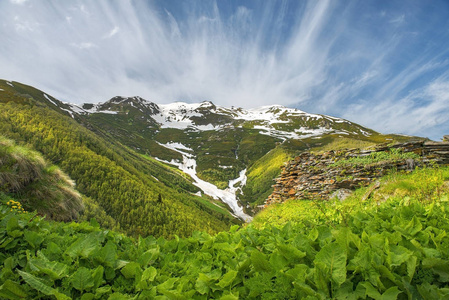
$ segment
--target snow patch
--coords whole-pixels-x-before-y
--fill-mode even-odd
[[[226,169],[234,167],[232,166],[219,165],[219,168]]]
[[[243,212],[243,208],[238,205],[238,200],[236,196],[237,188],[234,187],[236,183],[241,182],[241,183],[246,182],[246,175],[245,177],[246,170],[242,171],[239,178],[229,182],[230,186],[225,190],[218,189],[218,187],[199,178],[196,173],[196,164],[195,156],[182,150],[192,151],[193,150],[179,143],[171,143],[163,144],[159,143],[159,145],[178,152],[183,156],[183,161],[181,162],[173,160],[167,163],[177,166],[181,170],[192,177],[195,186],[199,187],[204,193],[216,199],[219,199],[228,205],[237,217],[247,222],[251,221],[252,217]]]
[[[14,87],[14,85],[10,82],[8,81],[5,83],[12,87]]]
[[[53,104],[53,105],[58,106],[52,99],[50,99],[48,95],[44,93],[45,94],[43,94],[46,99]]]

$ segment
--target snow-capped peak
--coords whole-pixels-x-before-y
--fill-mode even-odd
[[[276,137],[283,140],[288,139],[300,139],[332,132],[346,135],[352,133],[344,129],[336,130],[337,124],[348,123],[342,119],[314,114],[310,114],[295,108],[289,108],[282,105],[273,105],[247,109],[233,107],[229,108],[216,105],[208,100],[198,103],[175,102],[168,104],[156,104],[137,96],[131,97],[125,97],[117,96],[103,103],[93,104],[84,104],[80,106],[72,105],[73,112],[84,114],[98,113],[127,114],[131,111],[140,111],[143,120],[147,120],[149,127],[187,129],[203,131],[212,130],[219,130],[231,127],[244,127],[259,130],[259,133]],[[361,129],[356,129],[353,133],[369,134]]]

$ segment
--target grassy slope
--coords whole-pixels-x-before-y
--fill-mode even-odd
[[[13,141],[0,136],[0,191],[12,196],[21,202],[24,209],[31,211],[37,210],[38,214],[45,215],[53,220],[68,221],[79,219],[79,214],[84,210],[81,196],[75,189],[73,181],[57,167],[49,163],[38,153],[27,148],[18,146]]]
[[[263,204],[272,191],[271,185],[273,184],[273,178],[279,177],[281,170],[281,166],[286,162],[301,152],[306,151],[319,152],[323,151],[349,149],[350,148],[366,148],[381,143],[391,143],[404,142],[414,138],[413,137],[394,135],[385,135],[374,133],[370,136],[356,135],[352,136],[326,135],[318,139],[312,138],[301,140],[289,140],[281,144],[254,162],[248,170],[247,174],[248,178],[247,185],[243,190],[242,200],[247,204],[249,203],[252,207]]]
[[[317,218],[326,223],[330,223],[334,222],[336,217],[340,221],[344,219],[345,214],[350,214],[354,211],[378,206],[386,202],[398,203],[402,201],[405,203],[415,202],[426,203],[432,203],[432,201],[443,202],[449,201],[449,167],[442,167],[438,168],[417,169],[411,173],[394,172],[387,176],[381,178],[379,188],[373,190],[374,183],[369,186],[358,189],[350,196],[342,202],[335,200],[327,202],[305,200],[299,199],[286,201],[285,203],[271,205],[258,214],[251,223],[258,228],[263,227],[268,224],[278,226],[282,226],[290,222],[297,223],[307,223],[310,218]]]
[[[85,129],[68,116],[64,116],[56,108],[49,109],[41,91],[14,82],[15,89],[1,81],[0,86],[3,90],[0,95],[0,132],[12,139],[30,144],[52,161],[55,162],[75,180],[80,191],[88,196],[102,209],[117,222],[117,226],[130,233],[147,235],[151,234],[169,236],[176,234],[183,236],[190,234],[195,230],[202,230],[213,232],[224,230],[232,220],[231,216],[205,206],[204,201],[188,192],[197,190],[189,181],[171,170],[148,160],[122,146],[117,141],[113,144]],[[160,177],[161,181],[156,180],[155,177]]]

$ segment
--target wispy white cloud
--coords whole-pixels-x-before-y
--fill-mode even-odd
[[[11,3],[15,4],[22,5],[28,1],[29,0],[10,0]]]
[[[110,38],[114,36],[119,32],[120,28],[118,26],[114,26],[114,28],[107,33],[104,37],[105,38]]]
[[[0,46],[0,77],[32,84],[64,100],[73,102],[104,101],[116,95],[139,95],[156,102],[165,103],[178,100],[191,101],[211,100],[222,105],[251,107],[276,103],[297,107],[313,112],[342,116],[381,131],[428,135],[434,137],[435,128],[449,125],[448,120],[439,111],[447,112],[443,106],[447,104],[445,72],[449,61],[449,22],[445,16],[449,13],[449,8],[444,1],[434,1],[433,10],[419,2],[406,6],[399,0],[386,3],[371,1],[338,2],[329,0],[317,1],[241,1],[235,6],[229,2],[193,0],[179,3],[175,1],[95,1],[79,0],[75,2],[35,0],[24,5],[14,5],[10,2],[0,4],[0,33],[4,41]],[[411,115],[420,121],[415,129],[406,117]],[[431,12],[433,17],[430,23],[427,17]]]
[[[72,43],[71,45],[79,49],[89,49],[98,47],[97,45],[91,42],[83,42],[79,43]]]

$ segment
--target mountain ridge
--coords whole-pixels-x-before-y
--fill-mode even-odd
[[[368,136],[375,133],[374,131],[344,119],[325,115],[307,113],[296,108],[289,108],[282,105],[270,105],[247,109],[233,107],[229,108],[217,105],[210,101],[205,101],[197,103],[175,102],[167,104],[157,104],[138,96],[128,97],[116,96],[107,101],[94,104],[90,103],[76,104],[69,104],[73,112],[86,115],[95,113],[112,114],[128,113],[131,107],[150,117],[149,124],[163,128],[189,129],[202,131],[222,129],[226,127],[249,127],[255,129],[259,129],[261,133],[284,140],[290,138],[298,139],[315,136],[326,133],[331,133],[347,135],[352,133]],[[341,123],[350,124],[354,130],[349,131],[342,126],[337,126]]]

